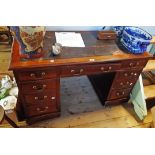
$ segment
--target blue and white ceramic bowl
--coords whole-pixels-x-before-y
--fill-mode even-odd
[[[147,49],[147,47],[150,43],[151,38],[152,40],[152,36],[148,33],[140,28],[136,27],[125,27],[122,34],[121,40],[120,40],[121,42],[128,51],[134,54],[139,54],[145,52]]]
[[[122,34],[125,27],[123,26],[113,26],[112,29],[113,30],[116,32],[118,38],[120,38]]]

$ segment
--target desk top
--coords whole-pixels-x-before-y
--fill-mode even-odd
[[[11,70],[25,68],[42,67],[66,65],[77,64],[86,64],[95,63],[119,61],[126,59],[130,59],[145,58],[151,57],[151,55],[147,52],[142,53],[144,54],[137,55],[131,54],[126,51],[120,46],[118,48],[118,46],[114,40],[97,40],[97,32],[95,31],[84,31],[80,32],[82,36],[83,40],[85,44],[85,47],[63,47],[63,52],[58,56],[54,56],[51,54],[52,46],[56,41],[55,36],[55,32],[51,31],[47,31],[45,35],[43,48],[44,50],[44,57],[38,59],[28,60],[23,60],[20,58],[19,51],[19,46],[18,42],[14,39],[13,45],[12,48],[12,55],[9,69]]]

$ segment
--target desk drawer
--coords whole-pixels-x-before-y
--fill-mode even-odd
[[[54,91],[46,91],[42,93],[34,93],[30,95],[24,95],[26,103],[26,105],[30,106],[33,105],[35,105],[48,104],[46,103],[51,104],[55,104],[56,102],[56,91],[52,90]]]
[[[22,83],[21,86],[23,94],[39,93],[39,92],[41,93],[46,90],[56,89],[57,87],[57,83],[60,81],[57,79],[53,79],[51,80],[41,80],[30,82]]]
[[[38,116],[44,114],[53,113],[54,112],[58,112],[57,106],[55,104],[51,105],[53,104],[49,105],[43,105],[33,106],[27,107],[25,110],[25,114],[26,112],[27,117]]]
[[[137,80],[138,79],[134,79],[130,80],[132,79],[125,80],[127,79],[123,79],[121,80],[117,80],[114,84],[113,82],[112,89],[119,89],[117,88],[122,89],[132,88]]]
[[[130,69],[133,68],[131,69],[135,68],[139,69],[144,67],[146,65],[147,61],[146,59],[140,59],[136,60],[128,60],[123,62],[122,64],[122,68]]]
[[[119,70],[121,65],[118,63],[116,64],[104,64],[88,65],[72,66],[68,66],[62,67],[61,72],[61,76],[75,76],[86,75],[100,73],[104,73],[113,72],[117,70]]]
[[[125,90],[121,89],[123,90],[112,90],[109,95],[108,98],[108,100],[117,99],[121,98],[125,98],[128,97],[129,93],[130,93],[131,89],[123,89]]]
[[[48,79],[53,78],[57,76],[57,72],[56,69],[54,69],[50,68],[52,69],[37,70],[28,71],[24,71],[16,72],[16,75],[20,82],[24,81],[33,80]]]
[[[117,72],[116,78],[119,80],[123,80],[126,79],[124,80],[133,79],[137,79],[139,76],[141,72],[141,70],[134,70],[130,71],[122,71],[118,73]]]

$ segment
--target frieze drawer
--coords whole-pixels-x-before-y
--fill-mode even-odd
[[[25,94],[37,93],[42,92],[46,90],[56,89],[57,87],[58,79],[54,79],[50,80],[41,80],[30,82],[22,83],[21,85],[22,89],[22,93]]]
[[[53,78],[57,76],[57,74],[56,70],[51,68],[52,69],[37,70],[28,71],[24,71],[16,72],[16,75],[17,77],[20,82],[24,81],[33,80],[48,79]]]
[[[90,65],[74,66],[68,66],[62,67],[61,72],[61,76],[75,76],[86,75],[100,73],[105,73],[112,72],[118,70],[119,70],[121,65],[118,63],[116,64],[104,64]]]

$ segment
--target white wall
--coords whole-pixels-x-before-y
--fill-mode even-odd
[[[101,30],[103,26],[46,26],[47,31],[48,30],[61,31],[70,31],[68,30],[72,31],[76,30],[74,31],[79,30]],[[145,30],[151,34],[151,35],[155,35],[155,26],[138,26],[141,28]],[[106,29],[110,29],[110,26],[107,26]]]
[[[47,30],[62,31],[75,31],[78,30],[76,31],[80,30],[82,31],[83,30],[98,30],[102,29],[102,26],[47,26],[46,28]]]

